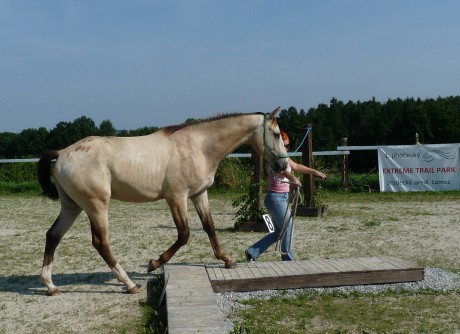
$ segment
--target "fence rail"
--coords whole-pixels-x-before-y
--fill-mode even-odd
[[[349,155],[351,151],[343,150],[345,151],[340,150],[342,151],[330,151],[312,152],[313,156],[322,156],[343,155]],[[32,158],[28,159],[0,159],[0,164],[3,163],[9,163],[30,162],[38,162],[39,158]],[[227,156],[227,158],[249,158],[251,157],[251,153],[232,153]],[[296,152],[294,153],[288,153],[288,156],[302,156],[302,152]]]
[[[39,159],[37,158],[33,158],[29,159],[0,159],[0,163],[11,163],[28,162],[38,162]]]

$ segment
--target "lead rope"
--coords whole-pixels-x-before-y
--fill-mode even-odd
[[[306,131],[304,136],[302,140],[296,150],[292,151],[295,153],[299,151],[299,150],[303,145],[303,144],[307,137],[311,129],[311,127],[306,129],[308,130]]]
[[[299,199],[300,193],[299,188],[301,187],[297,186],[291,188],[288,199],[288,204],[284,216],[283,222],[283,226],[278,237],[278,242],[277,240],[276,248],[280,253],[282,255],[286,255],[289,253],[284,253],[281,249],[282,242],[286,236],[286,231],[289,222],[292,218],[292,227],[290,233],[290,239],[292,245],[292,239],[294,227],[294,218],[296,214],[297,207]],[[290,217],[286,220],[289,209],[289,205],[292,203],[292,208]],[[283,181],[285,183],[293,184],[295,183]]]

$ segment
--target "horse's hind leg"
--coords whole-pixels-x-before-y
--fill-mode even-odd
[[[72,225],[77,217],[81,213],[82,209],[64,194],[61,198],[61,210],[59,215],[46,234],[46,241],[43,264],[41,276],[41,280],[48,288],[47,294],[50,296],[59,295],[60,293],[59,289],[53,284],[52,277],[52,264],[54,257],[55,251],[62,238]]]
[[[211,215],[207,193],[206,191],[198,196],[193,198],[192,199],[199,216],[202,223],[203,228],[207,234],[211,243],[212,248],[214,252],[215,257],[220,260],[224,261],[226,268],[236,268],[236,262],[226,255],[220,245],[216,235],[215,226]]]
[[[187,207],[187,197],[177,199],[171,199],[167,200],[175,224],[177,229],[178,234],[178,238],[174,244],[164,252],[160,256],[158,260],[150,259],[148,267],[148,272],[155,270],[165,263],[169,261],[172,257],[181,247],[187,243],[190,235],[188,224]]]
[[[123,283],[127,286],[127,292],[131,294],[139,293],[140,289],[140,286],[131,281],[131,280],[121,266],[118,264],[111,251],[108,239],[108,209],[105,205],[100,208],[100,206],[93,206],[101,209],[96,209],[91,212],[87,212],[91,224],[92,240],[92,244],[107,264],[119,281]]]

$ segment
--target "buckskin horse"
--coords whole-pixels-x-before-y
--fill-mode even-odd
[[[138,293],[141,287],[131,280],[112,254],[108,238],[108,209],[110,199],[132,202],[146,202],[165,199],[170,209],[178,234],[177,240],[157,260],[151,259],[148,265],[148,272],[155,270],[168,261],[189,239],[187,208],[188,198],[192,201],[210,241],[215,257],[225,262],[225,268],[233,268],[237,265],[222,249],[217,239],[208,201],[207,190],[213,183],[218,165],[226,156],[243,144],[250,144],[257,153],[264,157],[265,162],[275,170],[284,170],[287,166],[287,156],[276,120],[277,109],[270,113],[224,114],[192,123],[166,127],[149,135],[134,137],[87,137],[61,150],[46,153],[37,164],[38,179],[44,194],[53,199],[60,199],[61,208],[58,217],[47,232],[41,280],[47,287],[47,295],[53,296],[61,293],[52,280],[52,265],[55,251],[62,238],[83,210],[90,220],[92,244],[120,282],[126,285],[128,293]],[[54,166],[54,183],[51,178],[52,160],[56,160]]]

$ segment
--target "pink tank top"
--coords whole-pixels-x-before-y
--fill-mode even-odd
[[[267,172],[269,180],[269,189],[267,190],[278,193],[283,193],[288,192],[290,191],[290,187],[289,183],[284,183],[289,181],[283,174],[279,173],[273,173],[271,169],[267,167]],[[291,168],[289,164],[286,170],[290,172]]]

